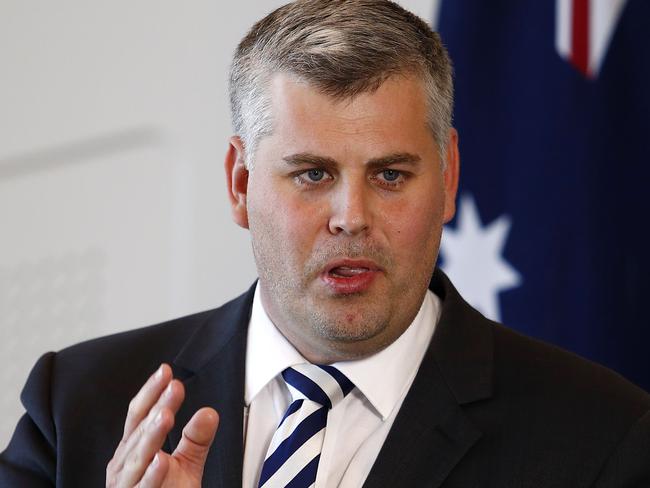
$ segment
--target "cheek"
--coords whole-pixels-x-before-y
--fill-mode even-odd
[[[316,216],[297,200],[289,200],[284,202],[275,209],[273,218],[275,222],[279,222],[281,227],[284,232],[283,240],[283,244],[289,248],[293,247],[305,253],[311,248],[309,245],[313,238]]]
[[[386,223],[390,233],[391,246],[397,254],[406,255],[418,260],[425,259],[423,253],[430,253],[437,250],[442,226],[443,210],[442,202],[422,199],[419,202],[428,202],[424,205],[412,205],[411,202],[396,206],[390,214],[386,216]]]
[[[251,230],[255,237],[272,242],[276,253],[290,260],[304,261],[303,256],[308,256],[313,249],[315,241],[321,228],[325,226],[323,222],[325,210],[323,205],[311,205],[290,192],[283,192],[277,188],[265,188],[254,194],[255,198],[249,199],[248,205]]]

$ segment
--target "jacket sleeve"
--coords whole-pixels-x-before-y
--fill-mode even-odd
[[[593,488],[650,488],[650,409],[631,428],[613,453],[609,458],[595,483]]]
[[[52,413],[51,390],[51,381],[55,355],[52,351],[41,357],[32,370],[21,395],[21,400],[25,408],[26,412],[20,420],[6,450],[0,454],[0,487],[46,487],[55,486],[56,480],[56,432]]]

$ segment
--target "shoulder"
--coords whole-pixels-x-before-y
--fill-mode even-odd
[[[14,479],[3,466],[4,461],[37,477],[43,477],[54,481],[55,473],[63,479],[79,481],[69,483],[76,486],[85,481],[103,479],[106,465],[122,435],[123,423],[130,400],[162,362],[172,363],[183,354],[193,356],[196,351],[212,354],[215,345],[230,343],[221,337],[241,331],[252,292],[249,292],[216,309],[205,311],[151,326],[107,336],[80,343],[56,352],[48,352],[40,358],[32,370],[20,397],[26,410],[6,451],[0,458],[0,480]]]
[[[491,324],[494,340],[494,394],[490,417],[492,425],[501,425],[500,438],[518,439],[514,445],[537,461],[525,461],[534,467],[541,465],[554,466],[579,478],[595,480],[597,472],[614,480],[632,479],[636,476],[650,476],[650,395],[612,370],[557,347],[522,335],[499,324]],[[516,457],[516,450],[509,454]]]
[[[439,368],[463,411],[482,434],[482,439],[474,448],[474,463],[507,477],[513,473],[540,473],[542,469],[550,469],[549,473],[563,473],[575,482],[571,486],[591,486],[599,474],[625,467],[625,476],[650,476],[650,395],[612,370],[555,346],[519,333],[501,324],[488,320],[466,303],[445,277],[439,273],[434,289],[443,299],[443,309],[433,345]]]
[[[618,418],[624,424],[643,415],[650,407],[650,395],[612,370],[553,345],[523,335],[500,324],[492,323],[494,342],[495,387],[500,394],[510,397],[515,395],[528,400],[535,399],[540,409],[545,408],[549,414],[556,410],[553,405],[563,405],[565,410],[570,411],[575,415],[586,415],[603,420],[615,416],[610,422],[616,423]]]
[[[602,419],[613,413],[625,423],[640,417],[650,408],[650,395],[610,369],[551,344],[524,335],[499,323],[489,320],[465,302],[445,275],[438,271],[432,282],[432,290],[443,299],[442,311],[434,339],[438,341],[435,346],[439,362],[444,361],[445,374],[458,383],[453,374],[453,369],[465,369],[472,373],[471,379],[463,381],[470,383],[476,376],[483,375],[484,383],[489,384],[491,392],[486,394],[496,401],[508,402],[513,408],[526,406],[525,411],[544,411],[548,419],[554,414],[570,416],[584,415]]]
[[[36,403],[44,404],[43,395],[47,394],[47,400],[53,412],[79,411],[79,405],[84,406],[121,403],[127,402],[162,362],[172,363],[188,343],[208,337],[215,337],[240,325],[234,311],[239,311],[248,299],[249,292],[217,308],[197,313],[158,324],[89,340],[66,348],[56,353],[52,352],[43,355],[33,368],[22,394],[22,400],[27,408]]]

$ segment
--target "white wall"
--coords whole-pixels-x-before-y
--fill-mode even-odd
[[[3,0],[0,4],[0,386],[0,450],[5,446],[23,409],[17,398],[31,367],[41,354],[96,336],[145,325],[216,306],[247,288],[256,276],[247,233],[231,223],[221,162],[231,130],[226,93],[227,69],[236,44],[253,22],[285,1],[241,0],[237,2],[149,0],[98,2],[75,0]],[[427,19],[433,18],[434,0],[404,0],[400,3]]]

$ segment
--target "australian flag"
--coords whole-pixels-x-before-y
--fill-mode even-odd
[[[485,314],[527,334],[559,345],[612,368],[649,391],[650,385],[650,0],[442,0],[438,28],[455,65],[456,83],[455,125],[460,133],[461,183],[457,218],[446,228],[441,249],[441,263],[462,294]]]

